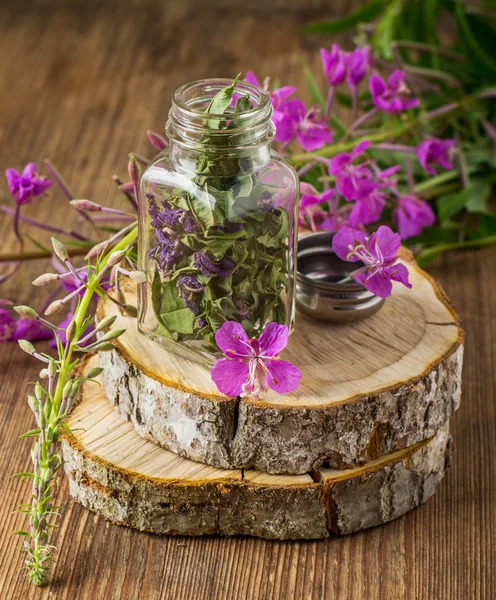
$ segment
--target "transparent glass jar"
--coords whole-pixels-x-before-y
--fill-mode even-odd
[[[243,82],[236,85],[234,98],[246,98],[245,110],[234,109],[234,103],[222,114],[205,113],[214,96],[231,84],[230,79],[201,80],[185,85],[175,92],[166,128],[170,144],[146,169],[141,179],[139,229],[139,267],[147,273],[147,283],[139,286],[139,331],[184,356],[211,363],[220,353],[215,342],[215,332],[226,321],[238,321],[250,337],[258,336],[270,321],[286,324],[292,331],[295,309],[296,250],[298,197],[298,178],[293,168],[270,147],[275,131],[270,97],[264,90]]]

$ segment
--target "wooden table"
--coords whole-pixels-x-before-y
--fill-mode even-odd
[[[494,458],[496,410],[495,352],[493,340],[496,323],[495,249],[446,255],[429,269],[445,286],[461,314],[467,334],[462,407],[453,419],[454,451],[453,464],[437,495],[420,508],[386,526],[330,541],[284,543],[246,538],[214,538],[156,537],[112,525],[71,502],[64,479],[57,501],[68,506],[53,540],[59,549],[53,582],[44,590],[33,590],[23,572],[18,539],[9,533],[24,526],[24,519],[13,511],[28,498],[28,484],[8,476],[30,468],[29,443],[18,436],[33,425],[26,399],[27,382],[35,380],[39,366],[12,343],[0,345],[0,472],[2,477],[0,599],[47,598],[61,600],[245,599],[250,600],[324,599],[404,599],[442,600],[496,598],[496,465]],[[278,12],[259,0],[230,9],[227,2],[208,4],[190,1],[123,6],[117,2],[68,8],[65,2],[18,4],[16,8],[0,7],[0,152],[2,169],[49,157],[58,165],[78,195],[106,203],[118,203],[110,176],[116,171],[124,176],[128,151],[147,152],[146,128],[162,131],[172,92],[181,83],[207,76],[231,76],[251,68],[263,77],[270,73],[286,84],[303,84],[300,55],[318,67],[317,40],[299,36],[301,23],[316,15],[323,2],[308,3],[313,14],[301,14],[301,3],[286,0]],[[64,227],[73,216],[61,194],[55,193],[30,205],[28,214]],[[37,306],[40,291],[28,285],[43,265],[29,262],[18,281],[5,286],[0,295]],[[9,216],[1,215],[2,253],[15,249]],[[1,184],[1,202],[9,201],[6,183]]]

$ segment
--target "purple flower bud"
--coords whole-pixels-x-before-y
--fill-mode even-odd
[[[82,199],[80,200],[74,200],[70,201],[71,205],[80,210],[96,212],[100,211],[104,208],[102,206],[89,200]]]
[[[165,149],[168,145],[167,141],[160,135],[156,133],[149,130],[147,133],[148,138],[151,144],[156,148],[161,151]]]
[[[324,73],[326,76],[330,85],[335,87],[341,84],[345,79],[347,72],[347,66],[346,55],[337,44],[333,44],[330,52],[323,48],[320,51],[323,69]]]
[[[435,216],[434,212],[428,203],[412,195],[405,195],[400,197],[397,207],[393,212],[393,218],[397,224],[399,233],[402,239],[406,239],[420,234],[425,227],[433,225],[435,221]]]
[[[130,179],[134,186],[138,187],[140,176],[140,171],[138,163],[136,158],[133,155],[129,160],[128,167],[128,171]]]
[[[195,253],[194,256],[194,260],[195,264],[203,275],[207,277],[214,276],[227,277],[234,271],[236,264],[229,258],[225,257],[217,261],[211,253],[202,250]]]

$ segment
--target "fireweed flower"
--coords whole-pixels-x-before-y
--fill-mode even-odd
[[[450,152],[457,142],[453,139],[442,140],[440,139],[430,138],[423,141],[417,146],[416,151],[417,157],[421,166],[429,173],[434,176],[438,174],[431,164],[438,165],[446,170],[450,170],[454,168],[450,158]]]
[[[345,81],[347,73],[347,60],[346,53],[342,51],[337,44],[332,44],[330,52],[323,48],[320,49],[323,71],[330,85],[336,87]]]
[[[343,228],[334,235],[332,245],[334,251],[339,258],[345,261],[354,262],[360,261],[364,265],[349,275],[375,295],[384,298],[390,296],[392,289],[392,281],[398,281],[407,287],[411,288],[408,278],[408,270],[403,264],[397,263],[397,253],[401,244],[400,235],[395,233],[387,226],[382,226],[374,233],[369,235],[365,232],[348,228]]]
[[[196,295],[204,291],[204,285],[199,282],[194,275],[181,275],[177,278],[176,285],[181,293],[187,307],[197,316],[200,312],[200,308],[196,299]]]
[[[369,86],[373,102],[376,107],[382,111],[393,113],[413,108],[419,105],[419,100],[410,97],[410,90],[405,81],[405,75],[403,71],[396,70],[388,77],[387,83],[379,74],[375,73],[370,77]]]
[[[329,174],[336,176],[336,187],[339,192],[348,201],[358,199],[365,194],[369,193],[373,189],[371,184],[373,177],[373,173],[366,163],[362,163],[357,165],[353,164],[354,160],[366,151],[370,145],[370,141],[366,140],[361,142],[355,147],[351,153],[342,153],[335,156],[329,163]]]
[[[210,252],[203,250],[194,253],[194,260],[195,264],[202,274],[207,277],[214,276],[227,277],[233,272],[236,267],[236,263],[229,258],[225,257],[217,261],[214,256]]]
[[[435,214],[433,210],[428,203],[412,195],[404,195],[399,198],[397,206],[393,212],[393,218],[397,224],[399,233],[402,239],[406,239],[420,234],[425,227],[433,225],[436,219]]]
[[[292,363],[279,359],[278,355],[288,343],[288,327],[273,322],[269,323],[259,338],[249,338],[240,324],[233,321],[227,321],[217,331],[215,337],[217,345],[226,357],[216,361],[211,374],[213,380],[221,392],[229,396],[257,395],[259,390],[266,391],[269,387],[279,393],[287,393],[297,388],[301,379],[301,372]]]
[[[277,130],[275,137],[276,141],[289,143],[296,137],[303,149],[307,151],[311,151],[319,149],[326,143],[332,143],[332,133],[324,119],[320,116],[318,108],[314,107],[307,110],[303,102],[297,99],[292,99],[285,102],[282,106],[279,115],[275,121]]]
[[[37,167],[35,163],[29,163],[21,173],[11,167],[4,172],[11,192],[17,204],[22,205],[29,203],[34,197],[41,196],[53,183],[43,176],[39,175]]]
[[[370,54],[370,49],[367,47],[357,47],[356,49],[346,55],[347,78],[347,82],[350,88],[355,88],[365,77],[371,61]]]
[[[335,189],[326,190],[321,194],[310,184],[304,182],[300,183],[301,198],[299,206],[299,226],[307,223],[314,232],[322,228],[322,224],[329,216],[329,211],[325,210],[323,205],[331,201],[335,194]]]
[[[0,343],[6,342],[13,339],[13,335],[15,330],[15,320],[12,315],[10,311],[7,307],[11,305],[9,301],[0,300]]]

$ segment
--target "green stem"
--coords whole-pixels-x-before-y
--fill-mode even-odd
[[[85,318],[90,303],[96,290],[100,284],[99,278],[95,276],[103,270],[107,263],[111,253],[125,249],[137,238],[138,231],[137,227],[132,230],[117,244],[112,249],[98,264],[95,270],[95,275],[88,284],[84,294],[75,312],[74,317],[76,331],[80,328]],[[63,389],[70,371],[71,358],[74,350],[74,345],[71,341],[61,366],[53,401],[54,409],[59,407],[62,396]]]
[[[357,144],[368,139],[372,143],[376,143],[396,138],[406,133],[417,126],[429,120],[424,113],[405,123],[401,123],[382,131],[332,145],[325,146],[320,150],[292,155],[287,157],[292,163],[298,164],[305,162],[315,157],[332,157],[338,154],[351,151]],[[443,118],[458,108],[472,96],[468,95],[453,103],[452,107],[441,115]]]
[[[466,241],[456,242],[437,245],[431,248],[426,249],[420,252],[416,257],[419,264],[425,264],[429,262],[438,255],[446,251],[461,249],[473,248],[489,246],[489,245],[496,244],[496,235],[493,235]]]

